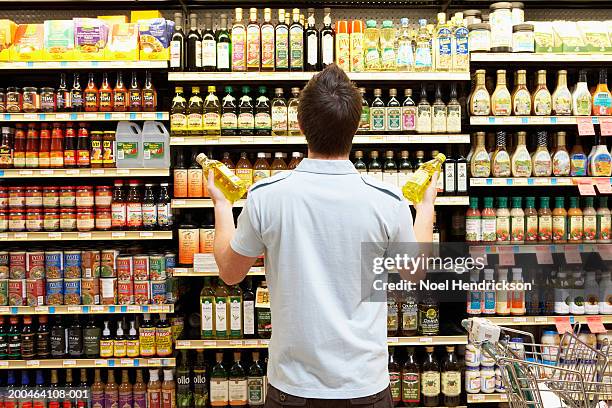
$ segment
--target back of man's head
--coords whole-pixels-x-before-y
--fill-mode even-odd
[[[344,72],[337,65],[332,64],[313,77],[302,91],[298,108],[298,120],[311,152],[326,157],[337,157],[349,154],[351,148],[353,137],[359,125],[362,108],[362,99],[359,91]]]

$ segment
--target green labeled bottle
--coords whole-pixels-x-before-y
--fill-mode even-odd
[[[259,360],[260,356],[258,351],[252,351],[252,360],[253,362],[249,369],[247,380],[248,396],[248,404],[250,408],[262,408],[265,402],[264,393],[265,395],[264,389],[265,383],[264,379],[265,375]]]
[[[374,99],[370,107],[370,131],[386,131],[386,108],[384,103],[381,98],[382,94],[382,90],[378,88],[374,90]]]
[[[235,339],[241,339],[243,335],[242,327],[243,319],[243,304],[242,291],[239,285],[234,285],[230,287],[229,294],[229,304],[230,326],[230,338]]]
[[[215,338],[220,339],[225,339],[229,338],[229,306],[228,308],[229,295],[227,287],[221,279],[218,279],[215,294],[215,302],[214,306],[215,314]]]
[[[211,277],[204,277],[204,285],[201,291],[200,296],[201,331],[201,339],[215,339],[215,315],[214,311],[215,299],[215,291],[211,284]]]

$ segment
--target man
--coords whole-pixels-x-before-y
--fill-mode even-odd
[[[362,265],[370,265],[373,258],[387,255],[389,245],[398,242],[432,242],[436,174],[423,202],[416,206],[417,218],[413,228],[409,206],[398,189],[359,174],[349,160],[353,137],[358,127],[362,107],[360,92],[339,67],[331,65],[311,79],[301,93],[297,119],[308,144],[308,155],[293,172],[281,173],[252,185],[235,230],[231,204],[214,185],[212,174],[208,174],[208,189],[215,205],[215,230],[214,253],[221,277],[228,285],[241,282],[257,257],[265,252],[266,279],[270,290],[273,333],[269,347],[267,407],[303,406],[314,407],[392,407],[387,367],[386,302],[368,302],[362,295],[361,282],[372,280],[373,272],[362,277]],[[362,243],[368,244],[362,252]]]

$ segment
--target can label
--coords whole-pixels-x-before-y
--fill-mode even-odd
[[[134,303],[134,293],[133,282],[130,280],[125,280],[121,281],[118,281],[117,286],[118,300],[118,304],[126,305]]]
[[[65,251],[64,254],[64,277],[69,279],[80,278],[81,276],[81,272],[82,260],[81,251]]]
[[[90,278],[99,277],[100,254],[100,250],[84,250],[81,255],[82,259],[81,272],[83,278]]]
[[[9,306],[24,306],[25,304],[26,293],[25,292],[25,279],[9,279],[8,284],[8,288]]]
[[[134,303],[140,305],[149,303],[150,295],[150,290],[151,290],[149,281],[134,281],[133,285],[134,295]]]
[[[149,264],[150,280],[155,281],[164,280],[166,277],[166,272],[165,257],[162,255],[156,255],[158,254],[149,256]]]
[[[105,305],[113,305],[117,304],[117,278],[100,278],[100,285],[101,303]]]
[[[0,254],[0,279],[8,279],[9,277],[9,264],[10,266],[9,259],[9,252],[7,251],[1,251]]]
[[[26,278],[33,279],[43,279],[45,276],[45,253],[41,251],[34,252],[26,252]]]
[[[99,282],[99,278],[81,278],[81,299],[83,305],[95,305],[100,304]]]
[[[0,279],[0,306],[7,306],[8,304],[8,279]]]
[[[118,256],[116,259],[117,278],[120,280],[133,280],[133,260],[132,256]]]
[[[45,274],[47,279],[58,279],[63,278],[64,263],[63,262],[63,253],[60,251],[49,251],[45,253]]]
[[[149,256],[133,256],[133,265],[134,281],[140,281],[149,280]]]
[[[100,259],[99,276],[102,277],[116,277],[116,262],[117,250],[103,250],[100,255]]]
[[[162,281],[155,281],[151,282],[151,298],[153,304],[166,304],[166,280]]]
[[[39,306],[44,305],[45,293],[45,279],[26,279],[26,300],[27,306]]]
[[[26,253],[20,251],[18,252],[10,252],[9,259],[10,268],[9,269],[9,279],[24,279],[26,276]]]
[[[63,294],[64,284],[62,279],[46,279],[46,305],[62,305],[64,301],[63,298]]]
[[[64,279],[64,304],[69,305],[77,305],[81,304],[81,278],[75,279]]]

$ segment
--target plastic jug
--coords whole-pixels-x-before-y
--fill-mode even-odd
[[[153,121],[145,121],[143,127],[142,135],[143,145],[143,167],[148,168],[170,168],[170,155],[169,148],[170,136],[168,131],[161,122]]]
[[[120,121],[117,126],[115,147],[116,155],[116,168],[143,168],[143,145],[141,128],[135,123],[126,121]]]

